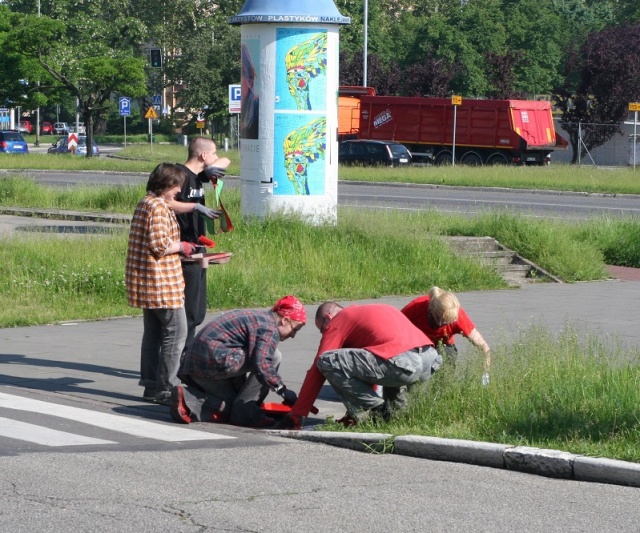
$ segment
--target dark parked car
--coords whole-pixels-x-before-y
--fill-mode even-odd
[[[51,135],[55,132],[54,131],[52,123],[48,122],[43,122],[41,125],[41,135],[45,135],[46,134]]]
[[[339,163],[344,164],[399,166],[411,165],[412,160],[412,156],[406,147],[399,143],[390,141],[364,140],[359,139],[355,140],[347,140],[340,143],[339,148]]]
[[[29,154],[28,146],[22,135],[18,131],[12,130],[0,130],[0,153],[11,153],[18,154],[16,153]]]
[[[66,154],[71,153],[68,144],[68,137],[60,137],[46,152],[50,154]],[[87,155],[87,136],[79,136],[77,147],[75,153],[77,155]],[[93,145],[93,155],[99,155],[99,149],[94,140]]]

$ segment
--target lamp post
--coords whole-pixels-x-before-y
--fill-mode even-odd
[[[39,146],[40,144],[40,108],[38,105],[36,112],[36,133],[35,146]],[[40,0],[38,0],[37,6],[38,8],[38,17],[42,16],[41,15],[41,4]],[[39,87],[40,83],[38,80],[37,84]]]
[[[364,0],[364,39],[363,62],[363,86],[367,87],[367,75],[368,37],[368,0]]]

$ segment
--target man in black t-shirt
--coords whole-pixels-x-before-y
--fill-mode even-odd
[[[181,233],[180,240],[193,243],[200,247],[196,252],[205,251],[198,239],[206,234],[205,220],[201,217],[219,218],[220,212],[206,207],[205,202],[204,183],[216,184],[217,180],[225,175],[225,170],[230,163],[230,159],[218,157],[216,143],[211,138],[195,137],[189,144],[187,161],[182,165],[178,165],[185,173],[186,179],[180,192],[171,204],[176,214]],[[207,270],[201,267],[199,262],[183,259],[182,264],[185,286],[185,309],[187,317],[188,333],[183,353],[192,343],[197,326],[203,322],[207,311],[207,291],[206,280]]]

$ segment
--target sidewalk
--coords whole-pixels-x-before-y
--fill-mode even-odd
[[[81,403],[99,404],[114,409],[124,406],[147,410],[151,418],[169,418],[166,408],[141,402],[142,388],[138,386],[139,348],[143,321],[139,318],[117,318],[108,320],[22,328],[0,329],[2,373],[0,383],[20,389],[32,389],[54,393]],[[552,332],[559,332],[568,322],[596,334],[617,338],[628,346],[640,346],[640,329],[636,326],[640,288],[638,271],[626,269],[619,274],[634,281],[615,280],[589,283],[523,285],[521,289],[458,293],[459,299],[489,344],[509,342],[519,329],[534,324],[545,324]],[[581,457],[555,451],[426,437],[407,436],[395,439],[395,452],[423,457],[513,469],[550,476],[640,486],[640,464]],[[320,334],[312,324],[317,305],[308,305],[307,310],[310,320],[297,336],[280,344],[283,353],[282,374],[287,387],[299,390],[319,344]],[[353,433],[325,433],[305,431],[276,433],[283,435],[358,449],[365,443],[374,446],[386,441],[387,450],[390,436]],[[344,408],[326,383],[316,404],[320,411],[319,415],[308,419],[308,424],[318,424],[327,416],[342,417]],[[390,297],[366,302],[384,302],[399,307],[404,306],[412,297]],[[469,343],[462,339],[458,341],[461,358],[465,356]],[[274,394],[267,401],[281,401]],[[212,319],[216,314],[210,313],[206,320]]]

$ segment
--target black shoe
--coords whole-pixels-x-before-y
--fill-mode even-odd
[[[381,420],[385,422],[389,422],[391,417],[391,413],[388,406],[387,402],[385,402],[369,410],[371,416],[374,420],[377,419]]]
[[[143,401],[151,402],[155,402],[156,392],[156,388],[154,387],[145,387],[142,397]]]

